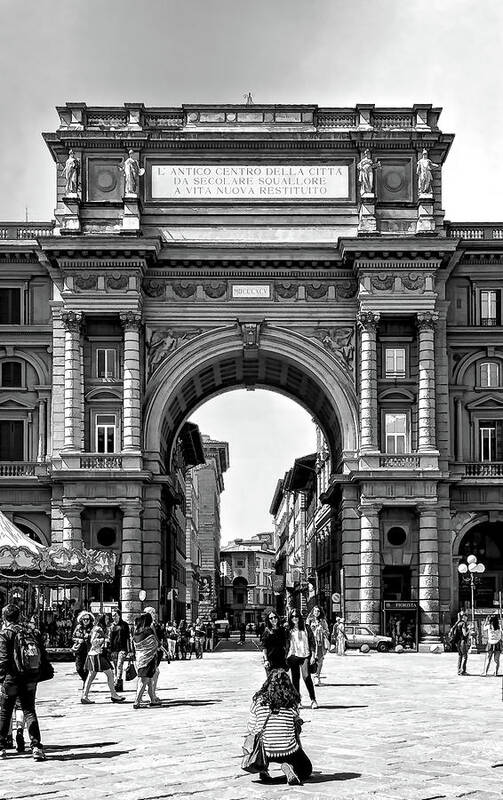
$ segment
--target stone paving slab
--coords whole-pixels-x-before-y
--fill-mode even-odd
[[[218,651],[199,660],[161,665],[160,695],[164,702],[161,708],[133,710],[133,684],[126,684],[126,705],[110,704],[102,677],[93,692],[94,706],[82,706],[79,701],[79,682],[71,664],[56,664],[56,680],[40,685],[38,710],[48,761],[37,765],[29,755],[10,755],[0,766],[0,800],[88,800],[163,800],[167,798],[202,800],[279,800],[296,798],[308,800],[429,800],[461,798],[488,800],[503,798],[502,679],[480,677],[484,656],[470,656],[471,676],[456,676],[456,654],[350,654],[342,659],[330,654],[324,664],[324,685],[317,690],[319,710],[303,709],[304,727],[303,744],[314,765],[313,777],[302,787],[288,787],[277,765],[273,768],[274,782],[267,785],[240,770],[241,744],[252,693],[260,686],[264,675],[259,653],[251,651]]]

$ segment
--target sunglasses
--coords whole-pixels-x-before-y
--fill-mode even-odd
[[[291,616],[293,618],[298,618],[299,615],[295,613],[292,613]]]
[[[269,620],[271,620],[278,619],[277,615],[271,615],[273,616],[269,616]]]

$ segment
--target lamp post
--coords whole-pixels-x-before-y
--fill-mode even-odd
[[[485,572],[485,564],[478,562],[476,555],[468,555],[465,562],[463,562],[458,565],[458,571],[465,582],[469,582],[471,593],[471,625],[472,633],[470,649],[470,653],[478,652],[475,643],[475,616],[474,607],[475,585],[476,575],[481,574]]]

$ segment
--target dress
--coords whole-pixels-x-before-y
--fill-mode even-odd
[[[275,629],[266,628],[261,638],[261,647],[265,651],[270,670],[271,669],[281,668],[287,670],[288,668],[286,661],[286,654],[288,643],[288,635],[284,627],[279,627]]]
[[[86,664],[86,669],[90,672],[105,672],[112,669],[112,666],[108,658],[102,653],[105,646],[105,633],[100,626],[96,626],[91,630],[90,647],[87,655]]]
[[[152,628],[147,628],[133,635],[133,641],[135,653],[137,674],[141,678],[153,678],[158,666],[158,649],[159,645],[158,640]]]

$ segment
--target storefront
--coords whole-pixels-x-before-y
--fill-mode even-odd
[[[384,633],[393,639],[393,646],[401,645],[407,650],[418,650],[419,636],[419,606],[417,602],[396,600],[397,601],[386,600],[383,604],[383,627]]]

